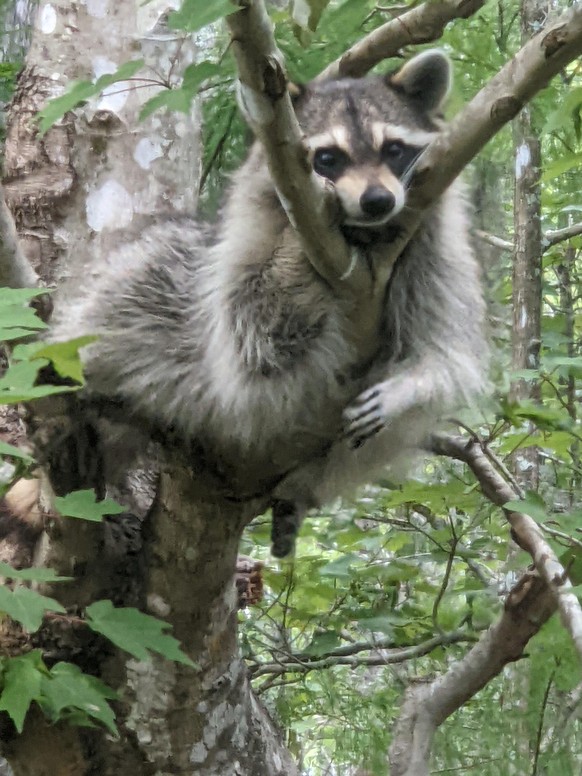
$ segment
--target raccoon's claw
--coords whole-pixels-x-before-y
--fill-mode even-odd
[[[353,449],[361,447],[366,441],[384,428],[386,421],[380,399],[380,389],[372,387],[360,395],[344,412],[344,437]]]

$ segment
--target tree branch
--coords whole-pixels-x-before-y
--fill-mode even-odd
[[[440,634],[417,645],[393,648],[393,637],[379,640],[372,644],[367,642],[359,642],[341,647],[322,655],[316,656],[304,653],[289,654],[272,662],[257,663],[249,667],[249,673],[253,679],[263,675],[276,675],[288,673],[306,673],[312,670],[328,668],[332,666],[343,665],[355,668],[361,666],[381,666],[400,663],[428,654],[438,647],[459,643],[474,641],[474,637],[469,633],[460,630],[449,633]],[[381,650],[381,654],[362,656],[361,651]]]
[[[370,289],[369,271],[353,262],[350,249],[334,222],[334,213],[337,206],[332,186],[313,174],[302,139],[302,133],[294,113],[288,89],[283,57],[274,40],[272,25],[262,0],[236,0],[242,10],[225,17],[231,33],[234,54],[240,79],[239,97],[245,117],[265,150],[270,171],[281,202],[292,225],[296,227],[307,255],[318,273],[333,286],[344,291]]]
[[[498,675],[506,664],[519,659],[527,642],[551,616],[556,607],[555,598],[552,591],[539,577],[528,574],[520,579],[507,598],[504,612],[499,622],[489,628],[464,658],[453,664],[445,674],[427,683],[421,682],[411,684],[406,692],[390,751],[390,776],[428,776],[430,751],[434,733],[439,725],[493,678]]]
[[[527,515],[509,510],[504,511],[519,544],[531,555],[536,569],[540,576],[556,598],[563,625],[570,634],[582,659],[582,608],[575,594],[571,592],[572,585],[564,568],[543,535],[542,531],[535,521]],[[436,453],[454,458],[467,464],[479,482],[483,492],[491,502],[501,507],[509,501],[518,500],[519,496],[515,490],[494,468],[477,439],[467,440],[463,438],[443,435],[434,435],[431,441],[431,448]]]
[[[545,232],[542,238],[542,248],[544,252],[561,242],[567,241],[577,236],[582,234],[582,223],[577,223],[561,229],[555,230],[549,230]],[[507,240],[481,230],[475,230],[474,233],[478,238],[501,250],[508,251],[512,251],[514,247],[513,240]]]
[[[415,231],[422,217],[422,211],[438,198],[469,162],[504,125],[514,118],[524,105],[548,83],[551,78],[582,53],[582,5],[576,4],[528,42],[451,121],[425,151],[417,162],[407,199],[407,207],[394,222],[402,231],[391,247],[389,259],[402,253]],[[377,281],[380,285],[385,285],[387,278],[380,270]]]
[[[582,234],[582,223],[577,223],[561,229],[546,231],[543,238],[542,245],[544,250],[545,250],[561,242],[569,240],[574,237]]]
[[[379,27],[358,42],[323,70],[317,79],[345,77],[361,77],[377,64],[385,59],[399,55],[401,48],[407,45],[431,42],[439,39],[448,23],[459,18],[466,18],[477,12],[484,4],[486,0],[438,0],[424,3],[407,11],[396,18]]]

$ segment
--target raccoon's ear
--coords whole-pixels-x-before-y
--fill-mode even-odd
[[[388,76],[388,84],[401,91],[414,100],[426,111],[430,113],[437,111],[442,105],[449,93],[452,83],[452,70],[450,61],[446,54],[440,49],[430,49],[419,54],[410,60],[394,73]]]

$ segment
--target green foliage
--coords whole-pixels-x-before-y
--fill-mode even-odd
[[[149,651],[157,653],[170,660],[194,667],[196,666],[179,647],[179,643],[175,638],[164,632],[170,628],[169,624],[145,614],[134,608],[115,608],[110,600],[102,600],[90,605],[86,610],[86,623],[92,630],[105,636],[113,643],[139,660],[146,660],[150,658]]]
[[[212,23],[236,11],[230,0],[208,0],[202,4],[197,0],[184,0],[179,10],[172,13],[169,18],[169,27],[182,30],[189,32],[195,32]]]
[[[99,94],[105,89],[113,84],[125,81],[133,77],[144,65],[144,60],[133,60],[122,65],[112,74],[106,74],[100,77],[93,82],[83,80],[72,83],[64,94],[51,100],[38,113],[39,129],[41,136],[68,112],[89,99]]]
[[[11,718],[18,732],[22,731],[25,716],[32,702],[41,700],[43,679],[47,676],[48,672],[42,661],[40,650],[35,650],[26,654],[11,659],[1,658],[0,663],[2,671],[2,682],[3,688],[0,697],[0,710],[6,711]]]
[[[98,722],[105,726],[112,734],[116,734],[114,714],[107,701],[117,698],[116,693],[94,677],[86,675],[77,667],[69,663],[57,663],[51,670],[45,665],[39,650],[34,650],[23,655],[11,658],[0,658],[1,679],[3,688],[0,697],[0,710],[6,711],[10,716],[18,732],[22,731],[25,717],[32,703],[38,704],[48,718],[54,723],[63,718],[78,725],[88,726]]]
[[[61,376],[82,383],[82,369],[78,354],[79,349],[93,341],[94,337],[82,337],[69,342],[47,345],[41,342],[29,342],[15,345],[10,353],[8,367],[0,378],[0,404],[16,404],[51,395],[70,391],[76,389],[70,386],[59,386],[48,384],[38,384],[39,371],[50,363]],[[30,300],[47,293],[47,289],[20,289],[0,288],[0,339],[4,342],[15,342],[39,333],[46,329],[46,325],[29,305]],[[0,454],[23,458],[23,454],[10,449],[6,446],[0,449]]]
[[[332,761],[336,773],[348,773],[363,765],[379,776],[386,773],[385,757],[405,680],[444,672],[500,614],[503,592],[530,561],[523,553],[508,552],[509,530],[502,513],[480,495],[472,475],[461,465],[430,461],[418,469],[417,477],[397,487],[371,486],[359,501],[311,519],[303,526],[295,560],[276,565],[268,554],[270,518],[257,519],[244,536],[243,551],[266,561],[264,604],[241,614],[242,645],[258,692],[289,733],[289,742],[309,776],[322,776]],[[519,470],[523,452],[535,445],[540,454],[540,488],[505,506],[528,513],[542,526],[577,586],[582,583],[581,525],[582,517],[579,402],[582,373],[581,236],[546,250],[543,269],[543,312],[540,368],[512,372],[509,363],[511,272],[509,255],[489,253],[476,241],[488,269],[499,394],[504,396],[512,379],[540,386],[535,400],[505,400],[461,420],[487,441],[488,448],[506,468]],[[556,619],[543,628],[518,666],[490,683],[443,726],[437,737],[432,770],[494,776],[507,770],[534,775],[533,755],[540,746],[536,776],[579,774],[581,722],[566,715],[581,674],[570,641]],[[227,36],[217,27],[204,35],[206,61],[188,67],[179,86],[163,90],[143,106],[142,119],[161,108],[189,112],[194,94],[201,91],[204,121],[203,206],[206,213],[215,210],[225,178],[238,165],[248,144],[247,133],[233,105],[233,67]],[[530,107],[543,144],[543,230],[554,230],[582,219],[581,111],[582,67],[574,62],[538,96]],[[288,8],[271,8],[277,36],[293,81],[308,81],[364,34],[393,16],[374,0],[294,0]],[[475,94],[520,45],[519,2],[487,3],[475,17],[449,25],[441,43],[453,57],[456,77],[449,115]],[[111,729],[107,696],[73,668],[52,676],[34,654],[7,679],[10,661],[4,659],[4,692],[0,699],[19,727],[31,702],[39,702],[51,718],[87,719],[81,699],[68,697],[65,688],[87,696],[94,689],[101,722]],[[513,232],[514,142],[509,128],[495,137],[465,175],[476,204],[475,226],[509,240]],[[87,625],[142,660],[152,651],[190,664],[162,624],[134,610],[115,609],[110,602],[98,602],[87,610]],[[17,346],[12,363],[28,365],[11,395],[32,394],[35,370],[50,360],[62,375],[81,381],[76,351],[88,341],[76,341],[68,351],[56,346]],[[139,63],[129,63],[130,70],[78,85],[42,112],[43,131],[74,105],[137,73]],[[231,0],[187,0],[170,19],[175,29],[198,30],[233,11]],[[18,339],[43,326],[30,311],[22,312],[28,297],[12,298],[10,312],[0,319],[6,338]],[[464,638],[393,667],[381,663],[386,650],[413,648],[442,635]],[[62,513],[98,520],[112,507],[84,493],[76,511],[71,501]],[[50,606],[42,597],[34,601],[28,625],[35,625]],[[32,579],[3,566],[0,573],[17,580]],[[397,66],[398,61],[378,66],[379,72]],[[7,596],[17,614],[23,606]],[[286,673],[277,673],[288,660]]]
[[[21,62],[0,62],[0,103],[7,103],[11,98],[13,93],[17,75],[21,67]]]
[[[64,378],[69,378],[80,384],[84,383],[82,362],[80,361],[79,354],[80,349],[93,342],[97,339],[95,336],[86,335],[63,342],[46,345],[39,344],[38,350],[34,344],[33,349],[27,351],[29,357],[48,359],[52,364],[57,373]]]
[[[6,613],[14,620],[22,624],[25,629],[31,633],[35,632],[41,626],[43,618],[46,612],[55,612],[64,613],[66,609],[57,601],[26,587],[18,587],[11,589],[5,586],[0,586],[0,611]]]
[[[40,582],[44,583],[49,582],[68,581],[73,578],[63,576],[58,576],[55,571],[49,568],[36,568],[36,567],[20,569],[16,569],[4,562],[0,562],[0,575],[14,580]]]
[[[0,341],[8,342],[28,336],[46,328],[46,326],[33,309],[29,307],[27,303],[34,298],[48,292],[44,289],[22,289],[0,288]]]
[[[204,61],[199,63],[188,66],[184,72],[181,87],[163,90],[146,102],[140,113],[140,119],[143,120],[157,110],[163,108],[188,114],[191,109],[192,102],[204,82],[215,76],[223,74],[223,68],[215,62]]]
[[[94,490],[80,490],[71,492],[63,497],[55,497],[54,502],[54,506],[57,512],[64,516],[77,518],[93,522],[101,522],[105,515],[112,515],[124,513],[124,508],[112,500],[108,499],[97,500]]]
[[[95,720],[105,726],[111,733],[116,734],[113,711],[108,702],[117,698],[117,694],[98,679],[83,673],[78,667],[71,663],[59,662],[50,670],[49,675],[42,683],[42,695],[38,702],[47,717],[54,722],[63,719],[76,725],[91,726]]]

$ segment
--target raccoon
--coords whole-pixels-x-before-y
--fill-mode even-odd
[[[484,335],[484,307],[479,268],[471,250],[462,191],[454,184],[424,216],[422,225],[397,261],[388,284],[373,338],[359,347],[352,333],[368,301],[339,294],[314,269],[278,199],[262,147],[256,142],[234,179],[216,225],[208,226],[186,217],[156,223],[110,256],[91,292],[58,313],[51,338],[59,340],[90,332],[100,339],[83,350],[87,400],[102,398],[120,403],[136,427],[149,426],[194,445],[238,498],[273,493],[273,553],[280,557],[290,552],[305,511],[368,481],[384,466],[401,462],[420,445],[443,413],[469,400],[484,387],[488,347]],[[391,74],[315,82],[297,90],[295,108],[314,174],[335,188],[340,229],[357,257],[373,275],[397,232],[393,220],[406,205],[407,184],[416,158],[443,126],[440,115],[451,84],[450,61],[440,50],[422,52]]]

